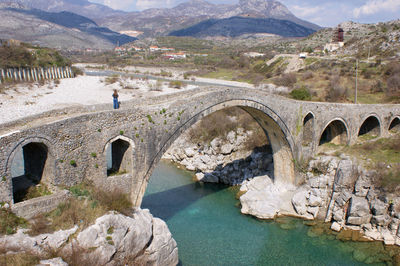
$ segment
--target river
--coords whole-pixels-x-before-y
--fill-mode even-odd
[[[358,261],[371,262],[386,258],[381,243],[344,242],[336,239],[335,235],[318,233],[314,226],[305,225],[304,221],[291,218],[283,219],[279,222],[258,220],[250,216],[242,215],[239,208],[239,201],[235,198],[236,190],[223,185],[194,183],[190,172],[179,169],[174,165],[163,161],[156,168],[151,178],[141,208],[148,208],[153,215],[165,220],[178,246],[181,265],[342,265],[365,265]],[[385,265],[376,263],[370,265]]]

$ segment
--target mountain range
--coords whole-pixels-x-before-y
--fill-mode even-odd
[[[134,41],[136,38],[114,32],[107,28],[98,26],[94,21],[86,17],[69,12],[64,11],[56,13],[43,11],[44,10],[26,8],[20,5],[12,4],[13,5],[0,4],[0,19],[1,23],[0,30],[0,39],[17,39],[21,41],[54,48],[83,49],[81,48],[111,49],[118,44],[122,44]]]
[[[192,26],[206,20],[213,19],[224,19],[236,16],[259,18],[271,18],[290,21],[313,30],[320,30],[319,26],[298,18],[291,13],[286,6],[277,1],[271,0],[239,0],[238,4],[231,5],[223,4],[213,4],[203,0],[192,0],[180,4],[173,8],[148,9],[141,12],[131,12],[123,14],[113,15],[103,17],[95,20],[100,24],[116,31],[129,30],[135,30],[142,31],[144,36],[149,36],[166,35],[171,32]]]
[[[168,35],[175,36],[208,37],[212,36],[235,37],[245,34],[269,33],[279,35],[285,37],[303,37],[312,34],[314,30],[301,26],[293,22],[286,20],[281,20],[270,18],[261,18],[239,17],[231,17],[224,19],[212,19],[201,22],[193,26],[180,30],[172,32]]]
[[[236,4],[213,4],[203,0],[192,0],[180,4],[173,8],[157,8],[149,9],[139,12],[126,12],[115,10],[103,5],[91,3],[87,0],[0,0],[0,25],[6,26],[0,26],[0,38],[14,38],[27,41],[49,44],[53,47],[63,46],[80,47],[108,47],[134,40],[117,33],[124,31],[139,31],[144,33],[139,38],[149,37],[164,36],[171,34],[179,35],[186,34],[197,37],[218,36],[225,36],[236,37],[242,34],[263,33],[271,33],[289,37],[306,36],[321,27],[298,18],[289,11],[287,7],[275,0],[241,0]],[[199,32],[199,28],[204,29]],[[208,29],[204,30],[205,25]]]

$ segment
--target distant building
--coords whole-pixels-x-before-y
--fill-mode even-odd
[[[158,51],[160,51],[160,48],[157,46],[150,46],[149,48],[151,52]]]
[[[142,51],[143,49],[143,48],[135,46],[130,46],[128,49],[128,51]]]
[[[114,48],[114,52],[118,53],[122,53],[126,52],[126,48],[124,47],[119,46]]]
[[[331,52],[335,51],[344,46],[344,31],[342,28],[338,27],[334,32],[331,43],[327,43],[324,47],[324,50]]]
[[[177,52],[179,53],[165,53],[164,52],[163,57],[171,60],[180,59],[185,59],[186,57],[186,53],[182,52]]]

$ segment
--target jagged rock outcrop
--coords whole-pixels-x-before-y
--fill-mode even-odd
[[[241,127],[234,131],[230,131],[224,138],[220,137],[215,138],[209,143],[193,143],[188,133],[184,133],[163,156],[164,159],[169,159],[184,166],[187,170],[196,171],[196,180],[206,182],[222,183],[232,185],[238,185],[256,176],[265,175],[273,177],[273,167],[272,154],[264,149],[257,149],[253,151],[246,148],[246,141],[252,137],[253,131],[244,131]]]
[[[328,156],[322,156],[310,162],[305,184],[298,189],[292,200],[293,206],[298,215],[311,219],[319,218],[331,223],[331,229],[335,231],[341,231],[343,228],[360,231],[367,239],[384,241],[387,244],[391,245],[395,244],[400,245],[399,221],[400,213],[396,211],[394,206],[399,206],[400,202],[400,197],[397,195],[389,195],[381,193],[373,184],[374,171],[367,171],[360,166],[355,162],[347,158],[340,159],[336,157]]]
[[[153,217],[148,210],[136,209],[131,217],[126,216],[118,213],[111,212],[97,219],[95,223],[82,231],[74,239],[73,236],[79,227],[75,226],[72,230],[59,231],[52,234],[45,234],[33,237],[28,236],[21,230],[17,233],[13,235],[0,238],[0,245],[11,252],[30,252],[40,257],[49,255],[48,252],[53,250],[58,251],[58,255],[63,257],[70,258],[79,253],[79,260],[83,262],[89,262],[95,265],[119,265],[128,263],[135,265],[177,265],[179,260],[177,246],[165,222],[160,219]],[[56,259],[54,263],[60,260]]]

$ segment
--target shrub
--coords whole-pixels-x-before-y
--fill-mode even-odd
[[[47,233],[51,233],[53,231],[51,227],[49,226],[50,222],[43,214],[39,214],[31,220],[30,227],[30,231],[29,229],[28,233],[30,236],[34,236]]]
[[[72,66],[71,69],[75,77],[76,76],[82,75],[84,74],[82,70],[79,68]]]
[[[303,80],[307,80],[313,78],[314,76],[312,71],[308,71],[304,73],[302,77],[303,77]]]
[[[35,186],[31,186],[28,190],[27,193],[23,199],[24,200],[28,200],[30,199],[48,195],[49,195],[53,194],[51,192],[45,184],[41,183]]]
[[[181,89],[183,85],[183,82],[181,81],[171,81],[169,84],[170,87],[178,89]]]
[[[294,99],[299,100],[311,100],[311,95],[308,89],[304,86],[300,87],[302,88],[295,89],[290,92],[290,96]]]
[[[113,210],[130,216],[131,212],[132,204],[127,194],[125,194],[120,191],[116,189],[112,191],[104,191],[99,189],[95,189],[93,193],[93,198],[99,202],[100,204],[105,210],[109,211]]]
[[[108,77],[106,77],[105,81],[107,85],[113,84],[119,81],[120,80],[120,76],[116,74],[113,75]]]
[[[24,219],[19,217],[12,212],[10,208],[0,208],[0,234],[4,235],[5,234],[11,234],[15,233],[17,228],[23,226],[21,227],[26,227],[28,222]]]
[[[276,84],[276,85],[280,86],[291,87],[297,82],[297,79],[296,74],[292,73],[286,73],[288,74],[284,74],[274,80]]]
[[[400,76],[398,75],[394,75],[390,77],[389,77],[387,81],[387,94],[390,96],[399,96],[400,94]]]
[[[326,100],[332,102],[338,102],[343,100],[347,97],[348,91],[341,85],[341,81],[339,76],[335,75],[336,76],[331,77],[330,82],[330,86],[326,96]]]
[[[76,167],[77,165],[75,160],[70,160],[70,165]]]

